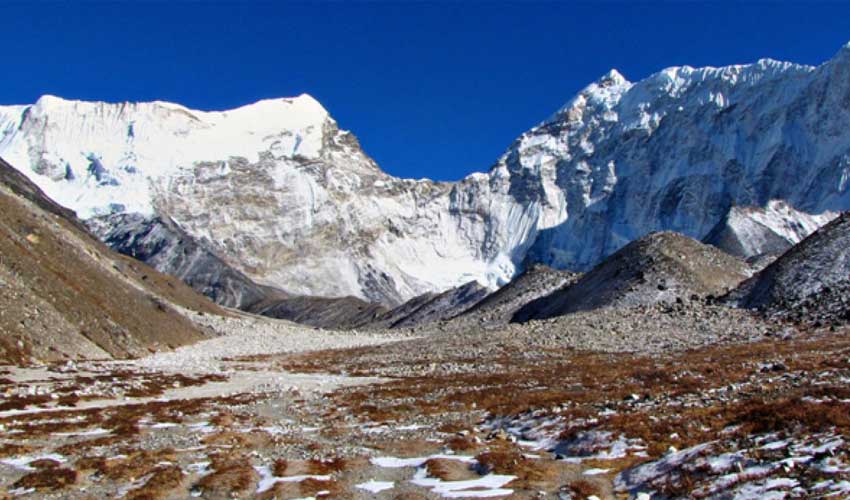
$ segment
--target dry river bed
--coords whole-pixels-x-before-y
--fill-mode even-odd
[[[421,338],[383,334],[346,334],[294,329],[284,332],[246,330],[139,360],[0,368],[0,497],[45,498],[383,498],[387,499],[452,498],[847,498],[850,494],[850,336],[847,330],[816,331],[660,353],[593,352],[526,339],[515,331],[465,335],[434,332]]]

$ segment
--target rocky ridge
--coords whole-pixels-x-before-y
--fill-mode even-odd
[[[573,283],[580,278],[581,274],[553,269],[541,264],[535,264],[525,270],[507,284],[500,288],[450,320],[452,328],[471,325],[477,328],[493,329],[506,325],[520,308],[537,299],[548,295]]]
[[[369,326],[369,328],[388,328],[393,329],[414,327],[447,320],[460,314],[472,307],[491,294],[491,290],[482,286],[475,281],[472,281],[459,287],[453,288],[438,294],[427,294],[414,298],[376,318]]]
[[[548,295],[532,301],[520,308],[512,318],[513,322],[523,322],[533,319],[543,319],[576,312],[604,308],[644,306],[660,303],[680,303],[685,300],[696,300],[712,295],[721,295],[751,275],[750,270],[745,263],[713,247],[676,233],[665,232],[652,234],[631,243],[608,258],[573,283]]]

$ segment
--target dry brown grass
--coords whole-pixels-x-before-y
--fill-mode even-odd
[[[29,406],[40,406],[52,401],[49,395],[34,395],[30,396],[20,395],[13,395],[0,402],[0,411],[17,410],[21,410],[26,408]]]
[[[312,459],[306,462],[306,469],[308,474],[317,475],[327,475],[341,472],[345,470],[347,465],[346,459],[339,457],[331,457],[323,459]]]
[[[446,445],[454,452],[471,452],[480,448],[480,445],[476,443],[473,439],[468,436],[457,435],[450,438],[446,441]]]
[[[412,438],[410,439],[398,439],[373,443],[373,447],[385,454],[396,456],[425,456],[437,453],[441,450],[439,444],[418,438]]]
[[[67,456],[84,455],[88,453],[94,448],[98,448],[118,445],[125,446],[136,445],[138,442],[138,437],[109,435],[92,439],[69,442],[56,448],[56,452]]]
[[[736,408],[737,417],[731,420],[731,424],[739,424],[743,426],[739,432],[752,433],[762,433],[783,431],[801,428],[809,432],[813,431],[818,432],[834,429],[845,435],[850,435],[850,404],[832,401],[831,402],[817,403],[795,397],[768,402],[757,400],[743,404]]]
[[[502,353],[492,361],[509,369],[499,374],[468,373],[399,379],[379,386],[341,390],[334,395],[337,404],[373,421],[402,420],[416,415],[481,410],[497,415],[515,415],[527,410],[569,403],[570,407],[560,414],[568,421],[595,416],[600,406],[622,401],[626,396],[635,393],[653,400],[680,397],[702,397],[707,389],[732,385],[745,386],[754,375],[766,378],[757,364],[772,360],[781,361],[788,371],[815,372],[834,369],[850,369],[850,336],[845,332],[827,336],[816,335],[789,341],[771,340],[749,344],[711,347],[655,358],[624,354],[614,355],[574,352]],[[745,388],[733,398],[738,402],[725,406],[709,401],[706,406],[684,409],[679,419],[672,414],[658,421],[649,420],[646,415],[621,407],[618,416],[606,419],[603,426],[646,441],[652,454],[664,452],[672,443],[678,447],[706,440],[737,418],[763,421],[757,429],[776,428],[791,422],[816,430],[825,426],[848,427],[842,413],[847,406],[836,401],[822,406],[822,413],[789,403],[770,407],[783,416],[770,423],[753,408],[748,414],[739,402],[752,399]],[[283,362],[301,368],[335,366],[349,371],[352,364],[346,362],[349,351],[319,353],[316,358],[306,354]],[[802,396],[786,385],[781,387],[772,382],[759,385],[760,396],[768,403]],[[847,399],[850,390],[817,388],[808,394],[817,398]],[[675,432],[681,438],[674,442],[668,437]],[[453,446],[461,448],[466,444],[456,439]]]
[[[76,483],[78,479],[78,473],[73,470],[65,468],[49,468],[37,470],[22,477],[13,484],[13,488],[18,488],[27,489],[34,488],[38,491],[50,491],[63,489]]]
[[[230,427],[234,424],[235,420],[233,415],[229,413],[225,412],[221,412],[209,419],[210,424],[220,428]]]
[[[278,477],[283,477],[286,473],[289,466],[289,462],[285,459],[279,458],[275,460],[271,469],[273,474]]]
[[[213,472],[199,480],[194,486],[205,494],[216,497],[232,497],[246,492],[251,489],[258,479],[258,475],[252,466],[249,457],[233,454],[211,457]]]
[[[561,477],[575,466],[561,462],[556,462],[549,460],[531,459],[526,457],[514,446],[508,443],[500,443],[493,446],[491,450],[479,454],[476,458],[479,463],[479,472],[483,474],[492,473],[517,476],[515,480],[510,483],[510,487],[535,491],[554,491],[561,483]]]
[[[300,494],[304,497],[310,497],[314,496],[319,498],[323,497],[336,498],[340,498],[340,494],[342,490],[341,486],[337,481],[333,480],[324,481],[311,478],[308,478],[298,484]],[[327,492],[320,495],[321,492]]]
[[[504,474],[512,474],[516,471],[520,464],[528,460],[515,448],[511,448],[503,446],[498,449],[494,449],[481,453],[475,457],[483,474],[491,473]]]
[[[165,498],[180,487],[183,481],[183,474],[179,466],[173,465],[158,466],[153,472],[151,477],[147,480],[143,486],[129,491],[125,497],[129,500],[156,500]]]
[[[39,469],[51,469],[60,467],[61,463],[57,461],[52,459],[42,458],[43,459],[38,459],[28,463],[27,465],[34,468]]]
[[[431,458],[424,463],[424,467],[427,469],[428,475],[446,481],[456,481],[469,479],[475,476],[468,464],[455,460],[442,459],[436,458]]]
[[[599,485],[589,480],[582,479],[580,480],[574,481],[569,484],[569,488],[579,499],[585,499],[593,496],[602,497],[602,490]]]
[[[0,458],[12,457],[13,456],[22,455],[30,452],[34,449],[31,445],[10,443],[2,443],[0,446]]]
[[[176,455],[173,449],[166,448],[154,451],[141,450],[129,451],[125,453],[128,457],[115,460],[108,460],[101,464],[97,464],[103,468],[99,471],[107,478],[114,481],[119,481],[130,482],[142,477],[156,470],[159,466],[160,462],[176,460]]]
[[[8,424],[9,429],[17,430],[16,439],[42,439],[50,436],[51,433],[64,432],[73,432],[82,431],[98,424],[101,419],[96,413],[89,413],[80,415],[83,419],[72,419],[64,420],[51,413],[44,414],[38,419],[32,418],[28,415],[24,416],[25,418],[15,420]],[[51,421],[43,415],[51,416],[58,421]]]
[[[74,463],[75,469],[82,472],[89,471],[96,471],[104,475],[108,468],[107,464],[108,460],[105,456],[87,456],[79,459]]]

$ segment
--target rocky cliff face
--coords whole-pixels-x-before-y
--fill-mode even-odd
[[[223,262],[254,281],[295,294],[334,297],[352,296],[393,306],[424,293],[437,292],[475,280],[491,288],[505,283],[527,264],[538,262],[562,269],[586,270],[631,241],[654,231],[671,230],[702,240],[738,206],[768,212],[779,199],[791,218],[766,218],[769,232],[780,234],[793,244],[811,229],[802,219],[820,224],[850,203],[850,45],[817,68],[765,60],[749,65],[714,68],[672,67],[633,84],[614,70],[586,88],[553,116],[520,137],[486,174],[478,172],[455,184],[389,177],[364,153],[351,133],[341,130],[323,107],[309,96],[265,101],[226,112],[203,112],[168,103],[113,104],[67,101],[46,95],[33,106],[0,106],[0,155],[15,163],[55,200],[79,212],[83,218],[130,213],[170,220]],[[746,257],[765,246],[743,242],[739,253]],[[798,222],[805,231],[787,231]]]
[[[274,288],[258,285],[245,275],[227,264],[180,228],[174,221],[157,216],[147,217],[137,213],[120,213],[107,216],[91,218],[87,224],[95,235],[115,250],[144,262],[160,271],[179,278],[196,290],[219,304],[244,310],[249,310],[256,305],[271,298],[283,298],[286,294]]]

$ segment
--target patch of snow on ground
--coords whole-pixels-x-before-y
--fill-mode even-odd
[[[385,457],[377,457],[371,459],[371,463],[376,466],[384,468],[420,467],[426,462],[431,459],[457,460],[466,463],[476,463],[475,458],[470,456],[464,456],[444,454],[438,454],[425,457],[407,458]]]
[[[69,432],[55,432],[50,434],[54,436],[65,437],[77,437],[94,436],[98,436],[112,433],[111,431],[106,429],[100,428],[96,428],[87,431]]]
[[[301,482],[305,480],[310,479],[321,481],[328,481],[332,478],[328,475],[304,475],[280,477],[274,475],[268,466],[255,466],[254,468],[260,476],[260,480],[257,487],[256,493],[262,493],[269,490],[276,484],[282,482]]]
[[[393,481],[381,481],[371,480],[367,482],[355,485],[356,488],[364,490],[374,494],[386,490],[393,489],[395,484]]]
[[[427,469],[421,468],[417,472],[411,482],[416,485],[431,489],[435,493],[445,498],[486,498],[511,495],[514,490],[502,488],[513,480],[517,476],[490,474],[472,480],[450,481],[427,477]]]

